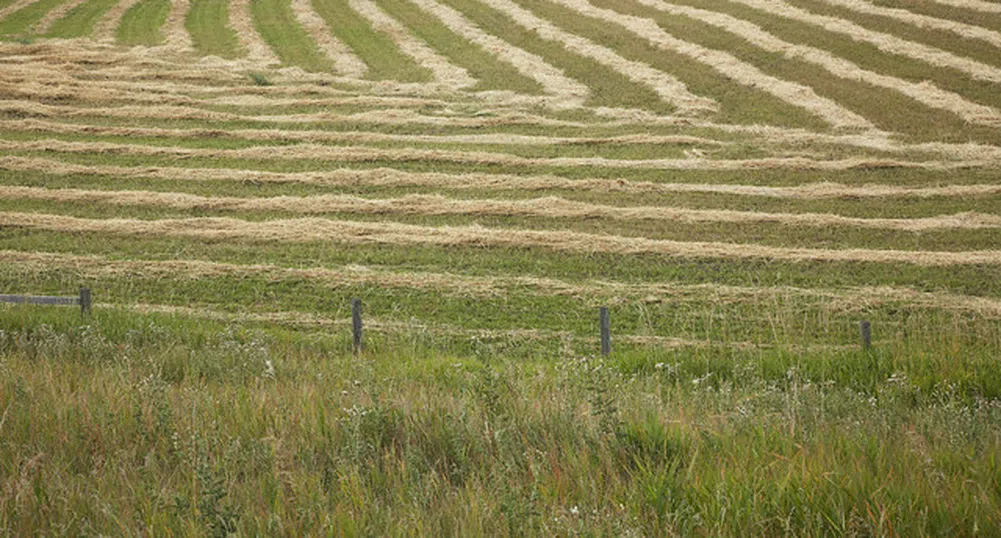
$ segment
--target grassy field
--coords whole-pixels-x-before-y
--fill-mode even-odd
[[[0,535],[428,535],[993,536],[1001,533],[1001,104],[1001,8],[984,1],[662,0],[0,0],[0,292],[70,296],[88,286],[96,302],[89,318],[72,309],[0,305]],[[350,302],[364,301],[365,350],[356,357],[350,348]],[[599,357],[598,310],[610,307],[614,353]],[[863,319],[873,323],[873,347],[863,351],[858,328]]]

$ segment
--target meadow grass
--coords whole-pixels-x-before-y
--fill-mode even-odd
[[[252,2],[251,7],[255,27],[285,65],[298,66],[308,71],[333,72],[333,63],[317,49],[316,45],[297,21],[288,0],[260,0]]]
[[[0,527],[9,533],[158,534],[518,535],[705,534],[724,536],[773,535],[791,530],[812,535],[975,535],[997,526],[1001,492],[997,482],[1001,384],[986,348],[964,347],[957,360],[943,361],[940,347],[897,353],[699,350],[617,352],[605,360],[572,353],[545,360],[511,359],[505,348],[481,341],[462,354],[439,351],[433,339],[373,336],[364,355],[351,357],[346,334],[234,325],[100,309],[88,320],[73,312],[20,308],[0,309],[0,406],[3,410],[0,464],[6,471],[0,495]]]
[[[201,55],[213,55],[225,58],[234,58],[240,56],[240,44],[234,31],[228,25],[229,8],[228,2],[220,0],[193,0],[185,22],[185,26],[190,34],[195,48]]]
[[[161,29],[166,21],[170,11],[171,3],[167,0],[142,0],[125,12],[116,31],[116,38],[119,43],[133,46],[138,45],[149,46],[158,45],[164,43],[164,37]]]

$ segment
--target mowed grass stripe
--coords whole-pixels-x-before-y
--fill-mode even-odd
[[[96,41],[110,41],[114,40],[119,26],[125,13],[135,5],[140,0],[119,0],[97,21],[90,36]]]
[[[527,94],[541,94],[544,90],[538,82],[525,76],[512,66],[499,60],[471,41],[451,30],[437,19],[431,16],[406,0],[379,0],[378,5],[411,31],[415,35],[443,54],[456,64],[467,70],[478,81],[471,89],[475,91],[499,90]]]
[[[784,102],[818,117],[833,128],[864,130],[874,127],[868,120],[834,102],[819,95],[809,87],[774,77],[724,51],[704,47],[695,43],[680,39],[668,33],[648,19],[622,14],[615,11],[598,7],[586,0],[556,0],[558,4],[596,21],[594,25],[612,23],[622,27],[660,49],[686,56],[715,70],[722,76],[738,84],[763,91]]]
[[[23,2],[17,2],[0,11],[0,35],[25,35],[33,33],[36,26],[49,11],[70,0],[28,0]]]
[[[133,180],[156,179],[168,181],[212,182],[234,182],[252,185],[263,184],[301,184],[334,188],[359,186],[381,188],[427,187],[453,190],[538,191],[587,191],[601,194],[670,195],[695,193],[789,200],[816,200],[869,198],[873,199],[894,198],[990,197],[1001,194],[1001,183],[990,183],[921,187],[872,184],[857,186],[826,182],[782,187],[756,185],[630,181],[614,179],[575,179],[556,176],[521,176],[472,173],[459,174],[417,173],[391,169],[358,170],[346,169],[317,172],[277,172],[234,169],[143,166],[84,165],[51,159],[0,156],[0,168],[7,170],[41,172],[48,175],[66,176],[77,175],[99,175]]]
[[[343,43],[333,36],[333,32],[314,8],[311,0],[291,0],[291,7],[296,18],[320,50],[333,64],[338,73],[346,76],[358,78],[364,77],[368,70],[368,66],[359,58]]]
[[[1001,316],[1001,299],[936,292],[923,292],[912,289],[887,286],[842,289],[800,288],[785,286],[733,286],[712,284],[654,283],[627,283],[604,280],[571,281],[523,276],[470,276],[453,273],[404,272],[382,267],[351,265],[332,267],[291,267],[266,264],[236,264],[193,259],[177,260],[114,259],[105,256],[1,250],[0,263],[27,271],[69,270],[88,279],[106,279],[111,277],[134,275],[152,279],[165,278],[195,279],[214,276],[266,278],[275,281],[307,280],[334,287],[369,285],[426,290],[479,297],[494,298],[513,293],[544,296],[613,297],[641,300],[648,303],[702,301],[711,299],[732,302],[755,302],[761,298],[802,297],[811,300],[835,300],[847,303],[873,303],[892,302],[911,308],[928,308],[971,312],[993,317]]]
[[[637,83],[648,86],[665,102],[675,107],[679,115],[704,115],[718,111],[718,104],[713,99],[695,95],[679,80],[670,74],[653,68],[646,64],[626,59],[611,50],[584,37],[567,32],[509,0],[483,0],[487,5],[503,13],[527,30],[534,30],[544,39],[562,44],[567,50],[591,59],[605,66]]]
[[[75,10],[85,4],[89,0],[68,0],[46,13],[33,27],[34,32],[43,35],[49,34],[53,24],[66,17],[68,13]]]
[[[494,229],[475,226],[433,227],[384,222],[359,222],[313,218],[283,219],[256,222],[229,218],[196,218],[149,220],[123,219],[88,219],[56,215],[4,212],[0,214],[0,225],[61,232],[87,232],[117,234],[186,237],[208,240],[245,240],[269,242],[307,242],[328,241],[368,244],[509,247],[533,247],[574,253],[601,252],[627,255],[658,254],[691,258],[768,259],[783,261],[804,261],[865,262],[927,266],[981,265],[1001,265],[1001,251],[987,250],[961,252],[854,249],[820,249],[776,247],[748,244],[662,240],[573,232]]]
[[[367,76],[374,80],[393,80],[405,82],[419,82],[429,80],[429,73],[404,54],[399,49],[388,36],[375,30],[372,25],[350,7],[348,0],[311,0],[313,7],[333,33],[335,37],[347,45],[361,60],[368,67]]]
[[[100,203],[127,206],[144,206],[191,210],[274,212],[312,214],[339,213],[541,217],[557,219],[605,219],[635,221],[645,220],[684,223],[717,223],[780,224],[786,226],[829,227],[849,227],[916,232],[947,229],[968,230],[1001,228],[1001,215],[968,213],[921,218],[857,218],[831,214],[751,212],[747,211],[703,210],[664,206],[613,206],[576,202],[553,196],[526,200],[473,199],[450,199],[443,196],[413,196],[391,199],[377,199],[346,195],[253,197],[202,196],[178,192],[64,189],[0,185],[0,196],[10,199],[26,199],[47,201]]]
[[[524,168],[530,172],[539,168],[600,168],[631,171],[646,170],[669,171],[696,170],[717,170],[722,171],[776,169],[843,171],[857,169],[913,169],[937,171],[959,170],[973,168],[998,168],[1001,164],[995,161],[965,160],[946,161],[940,160],[911,161],[874,158],[850,158],[821,160],[799,157],[782,158],[716,159],[691,158],[671,159],[615,159],[598,157],[534,158],[495,152],[422,149],[392,149],[361,146],[324,146],[309,144],[281,146],[259,146],[237,149],[217,149],[97,142],[62,141],[54,139],[20,141],[0,140],[0,149],[12,152],[46,152],[72,154],[100,154],[174,158],[239,159],[253,159],[273,161],[321,161],[325,163],[441,163],[465,166],[474,165]]]
[[[159,45],[165,42],[166,36],[162,30],[170,14],[171,6],[171,0],[140,0],[124,13],[116,31],[116,39],[118,43],[130,46],[150,46]]]
[[[230,6],[228,0],[191,0],[191,5],[184,25],[191,36],[195,51],[203,56],[212,55],[227,59],[233,59],[239,57],[243,52],[240,47],[240,43],[235,31],[229,24],[229,14]]]
[[[320,52],[315,43],[303,29],[296,19],[288,0],[252,0],[251,7],[254,24],[261,36],[280,59],[283,64],[301,67],[307,71],[326,72],[334,72],[334,66],[330,59]]]
[[[937,135],[944,121],[930,121],[927,115],[929,111],[908,101],[896,106],[890,106],[885,95],[875,96],[862,85],[852,83],[857,81],[879,88],[901,93],[927,107],[950,111],[966,122],[996,127],[1001,126],[1001,111],[967,100],[959,94],[943,90],[930,83],[917,83],[891,76],[866,70],[847,60],[836,56],[823,49],[790,43],[766,32],[759,26],[724,13],[668,3],[661,0],[636,0],[637,3],[658,11],[693,19],[724,30],[764,51],[789,58],[789,67],[778,74],[787,78],[795,76],[817,90],[856,110],[875,122],[895,131],[910,131],[915,124],[920,125],[919,116],[926,123],[934,123]],[[755,62],[756,55],[746,55],[746,47],[736,41],[728,50],[759,65],[777,63],[774,58],[763,57]],[[803,62],[819,66],[840,80],[825,80],[803,75]],[[700,28],[691,28],[695,34],[707,35]],[[732,42],[732,38],[721,37],[721,44]],[[679,21],[673,28],[679,28],[683,23]],[[624,2],[615,5],[627,8]],[[686,39],[692,39],[694,35],[688,34]],[[833,93],[832,88],[842,90]],[[865,103],[876,103],[867,107]]]

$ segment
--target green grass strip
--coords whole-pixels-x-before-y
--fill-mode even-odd
[[[161,29],[167,19],[171,6],[170,0],[143,0],[131,8],[125,13],[117,30],[116,37],[119,43],[132,46],[149,46],[163,44],[164,38]]]
[[[117,4],[119,0],[90,0],[73,9],[62,18],[56,21],[50,28],[48,35],[53,37],[70,38],[76,38],[88,36],[92,33],[95,25],[105,13]]]
[[[211,55],[229,59],[238,57],[241,53],[240,45],[235,32],[228,26],[229,14],[229,8],[227,0],[192,0],[189,11],[186,17],[185,25],[192,39],[196,51],[203,55]]]
[[[0,35],[23,35],[32,33],[32,27],[36,24],[50,11],[69,0],[40,0],[10,14],[0,22]]]
[[[431,82],[431,72],[421,67],[412,59],[401,52],[391,38],[380,32],[375,31],[372,26],[349,6],[347,0],[313,0],[313,6],[317,12],[325,21],[337,38],[343,41],[369,68],[367,77],[376,80],[394,80],[406,82]]]
[[[288,0],[255,0],[252,4],[252,13],[255,26],[284,64],[298,66],[308,71],[323,72],[332,72],[334,68],[330,60],[319,51],[316,45],[300,25],[296,19]]]

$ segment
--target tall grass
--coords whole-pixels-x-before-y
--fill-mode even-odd
[[[607,360],[567,353],[554,361],[510,360],[503,346],[474,339],[465,352],[452,355],[417,334],[373,341],[364,356],[352,358],[344,335],[220,325],[170,317],[139,317],[102,309],[89,321],[70,311],[7,308],[0,311],[0,532],[15,534],[357,535],[779,535],[976,535],[997,527],[1001,496],[998,480],[1001,442],[1001,382],[987,348],[968,347],[951,354],[941,345],[899,354],[892,350],[806,354],[789,351],[620,352]]]

